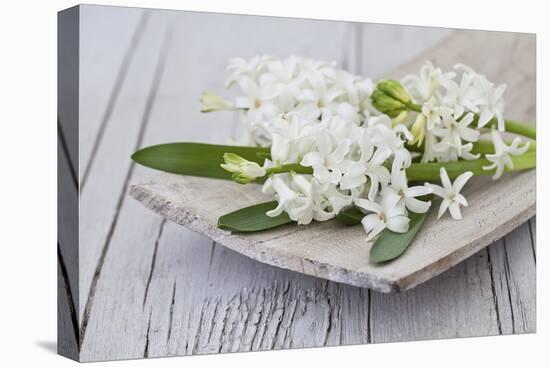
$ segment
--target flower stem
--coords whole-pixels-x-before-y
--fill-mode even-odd
[[[414,103],[412,102],[410,102],[406,104],[407,108],[410,110],[420,113],[422,112],[422,106]]]
[[[473,143],[473,147],[471,153],[475,154],[480,153],[484,155],[487,154],[491,154],[495,152],[494,145],[492,141],[486,140],[479,140]],[[416,144],[412,144],[406,143],[406,148],[410,151],[418,152],[423,153],[424,151],[424,143],[419,146]],[[536,151],[536,141],[530,141],[528,151]],[[506,145],[509,145],[513,142],[510,140],[505,140]]]
[[[266,169],[267,175],[274,174],[283,173],[294,172],[300,174],[312,174],[314,170],[310,167],[305,167],[299,164],[285,164],[283,165],[277,166],[270,168]]]
[[[536,141],[536,128],[527,123],[510,120],[505,120],[505,131],[530,138]],[[422,109],[422,106],[411,102],[405,104],[409,110],[421,113]],[[489,122],[487,126],[489,127],[496,128],[498,124],[497,118],[493,117]],[[479,114],[475,113],[474,116],[474,122],[478,123],[477,122],[479,118]]]
[[[536,140],[536,128],[527,123],[510,120],[505,120],[505,131],[507,132],[514,133],[520,135]],[[488,126],[493,127],[497,127],[497,120],[494,118],[489,122]]]
[[[440,178],[439,172],[441,167],[445,167],[450,178],[452,179],[467,171],[472,171],[476,175],[490,175],[494,174],[494,170],[484,170],[483,167],[491,164],[491,162],[484,158],[475,160],[440,163],[413,163],[406,171],[408,181],[438,181]],[[522,155],[511,157],[514,165],[512,169],[505,168],[505,172],[524,170],[536,167],[536,151],[529,151]]]
[[[465,160],[452,162],[438,163],[413,163],[410,167],[406,169],[407,179],[410,181],[439,181],[440,177],[440,168],[445,167],[450,178],[452,179],[467,171],[471,171],[476,175],[490,175],[494,174],[494,170],[484,170],[483,167],[491,164],[491,162],[484,158],[474,160]],[[514,165],[512,169],[505,168],[505,172],[525,170],[536,167],[536,151],[530,150],[522,155],[511,157]],[[313,174],[313,169],[310,167],[305,167],[298,164],[287,164],[279,166],[273,167],[266,170],[268,175],[273,174],[293,172],[300,174]]]

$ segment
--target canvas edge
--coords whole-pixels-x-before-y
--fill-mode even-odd
[[[76,226],[64,222],[63,218],[78,218],[79,212],[78,156],[79,148],[78,134],[79,126],[79,93],[80,5],[59,11],[57,16],[57,123],[58,167],[57,171],[58,179],[58,214],[57,225],[58,229],[57,246],[57,354],[76,361],[80,361],[80,338],[78,306],[79,294],[79,250],[78,235],[79,231],[78,220]]]

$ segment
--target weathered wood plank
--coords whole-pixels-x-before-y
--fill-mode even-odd
[[[531,238],[529,223],[526,223],[507,236],[488,248],[491,259],[494,287],[500,318],[501,334],[525,333],[536,332],[536,267]]]
[[[371,319],[373,342],[382,342],[433,339],[459,337],[489,335],[495,335],[499,333],[496,308],[491,290],[491,277],[486,254],[483,250],[458,266],[408,292],[395,294],[381,294],[373,291],[371,298],[372,302]]]
[[[151,312],[151,326],[149,334],[149,356],[215,353],[227,351],[242,351],[330,345],[339,345],[344,341],[365,342],[367,333],[357,332],[362,326],[358,321],[368,315],[368,303],[367,290],[346,286],[261,264],[220,246],[206,246],[197,240],[200,236],[188,233],[169,221],[162,235],[153,279],[151,283],[146,308]],[[197,237],[192,243],[192,235]]]
[[[134,55],[148,19],[148,12],[139,8],[132,8],[110,7],[90,5],[80,5],[80,49],[79,60],[81,69],[79,83],[79,100],[77,105],[79,110],[79,137],[80,141],[79,158],[81,165],[79,169],[79,183],[84,187],[98,149],[102,142],[107,125],[111,121],[114,107],[121,93],[121,87],[127,76]]]
[[[212,246],[212,252],[202,250],[205,245],[195,242],[181,246],[190,246],[193,251],[163,251],[162,258],[157,258],[156,274],[153,280],[147,306],[152,311],[149,344],[150,355],[177,355],[287,348],[302,346],[338,345],[341,332],[351,325],[340,325],[340,320],[348,320],[340,316],[340,305],[343,304],[341,285],[259,264],[220,246]],[[172,223],[168,223],[160,243],[165,247],[179,243],[189,237]],[[239,277],[226,275],[233,273],[235,265],[240,269]],[[197,261],[203,264],[202,271],[197,272]],[[172,309],[171,319],[164,317]],[[159,299],[167,301],[163,306],[158,303]],[[357,298],[351,301],[355,305],[361,301]],[[175,275],[173,268],[182,268]]]
[[[85,331],[93,302],[94,290],[118,220],[120,210],[130,178],[131,162],[129,156],[141,143],[146,121],[143,116],[150,107],[149,94],[155,78],[155,71],[158,67],[161,47],[166,36],[166,21],[150,21],[134,54],[134,61],[130,63],[127,80],[123,85],[106,129],[103,141],[92,165],[93,174],[89,176],[86,186],[81,188],[80,203],[80,288],[81,338],[85,337]]]

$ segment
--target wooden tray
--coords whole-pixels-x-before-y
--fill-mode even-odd
[[[492,181],[490,177],[474,177],[463,191],[470,204],[463,212],[464,220],[455,222],[448,215],[438,221],[434,218],[437,210],[432,209],[423,227],[405,254],[391,263],[379,266],[370,263],[368,254],[371,244],[364,240],[365,234],[361,226],[346,227],[333,221],[304,226],[290,225],[268,231],[252,234],[233,234],[215,227],[219,216],[243,207],[268,200],[256,185],[243,186],[229,181],[164,174],[157,175],[149,181],[132,186],[130,194],[150,209],[179,224],[204,235],[233,250],[264,263],[335,281],[386,292],[407,290],[445,271],[506,234],[535,214],[535,170],[506,175],[498,181]],[[445,40],[438,46],[390,74],[394,78],[418,69],[424,61],[429,60],[446,69],[459,62],[469,64],[496,82],[508,84],[506,116],[526,120],[534,120],[535,100],[535,87],[534,46],[533,38],[519,34],[489,32],[482,34],[461,31]],[[440,203],[436,200],[433,205],[437,208]]]

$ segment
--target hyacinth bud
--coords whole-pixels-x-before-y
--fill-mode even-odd
[[[200,102],[202,106],[201,111],[202,113],[224,110],[234,110],[235,108],[234,104],[228,101],[213,93],[207,91],[203,92],[200,98]]]
[[[391,117],[394,118],[398,117],[402,112],[408,109],[407,104],[411,102],[411,97],[405,89],[399,82],[392,80],[382,80],[377,85],[371,96],[372,105],[379,111],[386,114]]]
[[[403,103],[403,104],[407,104],[411,102],[411,97],[404,87],[398,81],[392,80],[381,80],[377,85],[377,89],[378,89],[389,96]]]
[[[247,184],[257,179],[266,175],[266,170],[257,163],[249,161],[233,153],[225,153],[223,157],[225,162],[225,163],[220,166],[227,171],[233,173],[232,178],[235,182],[242,184]]]
[[[392,98],[376,88],[371,95],[372,106],[381,112],[393,118],[397,116],[401,111],[405,110],[405,105],[399,101]]]
[[[411,128],[411,132],[414,138],[412,142],[412,144],[417,144],[417,146],[421,146],[424,140],[425,134],[426,117],[422,114],[418,114]]]

